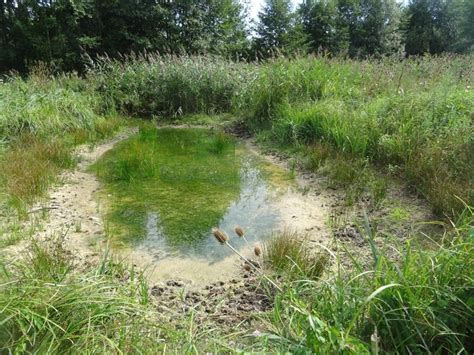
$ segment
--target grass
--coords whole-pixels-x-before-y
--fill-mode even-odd
[[[33,242],[27,254],[13,263],[2,265],[0,296],[0,306],[2,310],[0,318],[0,350],[10,352],[47,353],[68,352],[94,353],[99,352],[141,352],[160,348],[159,329],[147,318],[153,312],[142,290],[148,290],[142,275],[130,269],[130,278],[125,282],[119,282],[117,276],[123,269],[123,265],[106,258],[95,268],[79,273],[74,270],[73,258],[64,248],[60,239],[54,239],[48,243]]]
[[[349,270],[337,261],[334,271],[327,270],[328,276],[320,280],[286,272],[287,267],[279,267],[286,259],[299,260],[300,247],[290,247],[291,243],[285,235],[273,242],[268,258],[285,280],[285,292],[276,295],[274,309],[266,318],[269,331],[261,340],[270,351],[287,351],[301,353],[311,352],[320,353],[328,352],[371,353],[376,349],[381,352],[406,353],[428,352],[435,353],[472,353],[472,330],[470,325],[474,319],[473,288],[472,277],[474,266],[472,259],[473,247],[473,209],[467,206],[454,230],[432,248],[421,248],[412,240],[403,245],[395,245],[398,258],[389,257],[394,249],[395,237],[383,247],[376,247],[369,228],[365,237],[373,252],[373,268],[368,270],[363,268],[356,255],[348,255],[353,262]]]
[[[250,73],[254,70],[253,66],[227,61],[217,57],[181,56],[148,54],[141,56],[130,56],[119,62],[105,58],[96,62],[90,71],[90,78],[101,92],[105,98],[106,107],[112,107],[125,114],[141,117],[154,116],[160,119],[198,113],[211,114],[225,113],[231,110],[233,97],[241,88],[249,78]]]
[[[46,141],[31,135],[23,135],[11,143],[10,149],[1,157],[2,172],[0,174],[0,179],[9,197],[11,204],[20,209],[32,203],[34,199],[40,196],[44,196],[50,185],[57,180],[57,175],[61,169],[72,167],[75,163],[70,146],[57,139],[50,141]]]
[[[114,150],[107,153],[93,168],[105,186],[104,193],[112,195],[106,217],[117,234],[117,241],[135,241],[143,239],[146,235],[145,229],[147,212],[157,212],[165,234],[168,239],[169,244],[180,247],[189,246],[193,240],[204,238],[212,227],[220,220],[230,204],[240,192],[240,161],[235,152],[235,142],[228,136],[221,132],[212,133],[205,129],[180,129],[166,128],[158,129],[152,125],[143,125],[139,134],[118,145]]]
[[[20,212],[40,197],[44,196],[50,186],[57,181],[58,173],[62,170],[74,166],[73,148],[78,144],[93,143],[110,136],[127,123],[112,111],[105,113],[100,106],[101,98],[86,81],[73,74],[66,74],[54,77],[48,71],[46,67],[42,66],[33,71],[32,75],[26,79],[13,75],[0,84],[0,157],[0,183],[1,203],[12,206]]]
[[[471,56],[459,57],[446,56],[438,58],[419,58],[397,62],[388,59],[379,61],[358,61],[318,58],[304,58],[293,60],[280,59],[263,64],[259,69],[258,75],[235,100],[235,107],[245,119],[248,126],[275,146],[292,147],[305,151],[310,147],[318,146],[316,156],[309,158],[311,167],[316,168],[322,165],[327,149],[331,148],[340,156],[347,157],[347,163],[339,159],[340,166],[329,169],[346,181],[355,180],[356,170],[350,167],[354,164],[369,164],[403,179],[414,189],[428,200],[439,215],[454,216],[464,209],[456,196],[472,203],[474,198],[472,194],[474,177],[470,167],[473,157],[472,123],[474,92],[472,88],[473,73],[469,64]]]
[[[317,280],[322,276],[328,262],[326,253],[316,254],[308,245],[307,238],[293,231],[288,230],[275,235],[269,240],[264,243],[263,252],[263,257],[264,263],[277,272],[283,274],[287,277],[294,278],[307,278],[313,280]]]
[[[86,82],[74,75],[65,75],[54,78],[47,72],[41,71],[24,80],[16,76],[9,77],[5,83],[0,84],[0,137],[7,140],[25,133],[46,136],[50,134],[60,135],[66,132],[78,129],[92,129],[97,119],[100,100],[99,96],[87,88]],[[85,90],[89,90],[86,95]]]
[[[151,55],[125,58],[122,62],[104,59],[92,64],[85,79],[72,74],[53,77],[47,70],[36,70],[30,78],[8,77],[0,85],[0,200],[23,210],[47,191],[61,170],[74,165],[73,148],[79,144],[94,142],[110,135],[124,124],[115,113],[152,117],[162,122],[205,123],[230,120],[226,113],[242,117],[248,129],[261,140],[291,154],[293,172],[301,158],[306,168],[326,173],[330,184],[346,189],[348,204],[368,194],[376,206],[385,198],[388,176],[400,179],[429,201],[435,212],[456,222],[442,239],[418,246],[416,240],[430,237],[415,235],[402,245],[394,235],[383,248],[374,243],[374,232],[366,227],[366,246],[372,250],[372,267],[366,270],[356,254],[346,253],[338,257],[353,261],[349,268],[337,258],[333,268],[323,270],[323,260],[291,233],[271,241],[264,250],[266,265],[272,265],[285,291],[275,294],[274,310],[264,318],[263,335],[242,343],[216,325],[196,330],[191,311],[188,319],[174,319],[169,323],[155,317],[144,276],[122,263],[106,258],[99,266],[77,271],[72,258],[60,244],[50,246],[32,242],[28,253],[8,264],[2,260],[0,280],[0,350],[7,352],[88,352],[233,351],[347,352],[438,353],[461,352],[472,353],[473,293],[473,190],[473,87],[472,56],[452,56],[358,61],[314,57],[273,60],[259,64],[235,63],[212,57],[181,57]],[[240,185],[233,143],[222,134],[195,130],[187,137],[174,130],[157,131],[145,126],[137,137],[119,145],[95,167],[112,196],[108,216],[122,234],[134,237],[143,234],[143,216],[155,207],[170,235],[191,235],[215,225]],[[24,238],[21,230],[9,230],[1,246],[12,245]],[[393,209],[390,216],[395,222],[411,218],[408,211]],[[11,218],[11,210],[1,208]],[[131,277],[124,281],[125,270]],[[212,120],[201,115],[213,114]]]
[[[383,184],[371,178],[354,180],[350,166],[353,162],[377,169],[406,181],[407,185],[428,200],[439,216],[455,217],[463,208],[457,197],[472,203],[474,199],[473,176],[471,165],[473,158],[472,122],[473,74],[470,55],[415,58],[401,61],[391,59],[358,61],[317,57],[272,60],[261,64],[235,63],[214,57],[198,56],[165,56],[149,54],[141,56],[131,56],[119,61],[104,58],[91,64],[86,79],[71,74],[53,77],[42,67],[26,80],[13,76],[0,85],[0,136],[7,141],[24,133],[45,137],[75,130],[79,141],[86,140],[87,132],[100,130],[96,125],[103,117],[116,112],[139,117],[154,117],[160,121],[209,122],[198,115],[209,114],[227,122],[226,113],[241,116],[251,130],[279,148],[291,147],[309,154],[310,165],[315,169],[325,164],[320,159],[307,152],[318,144],[333,152],[341,166],[325,169],[345,178],[351,178],[357,186],[349,195],[348,201],[356,200],[361,194],[360,190],[374,190],[375,199],[383,198]]]

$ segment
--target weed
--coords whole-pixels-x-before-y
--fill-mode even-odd
[[[37,197],[45,194],[49,186],[56,180],[58,172],[62,169],[72,167],[75,162],[70,149],[72,148],[57,140],[53,140],[47,141],[31,135],[23,135],[16,140],[8,151],[3,155],[1,163],[3,168],[0,174],[1,180],[14,206],[18,208],[30,203]]]
[[[46,244],[37,242],[33,243],[25,259],[17,259],[14,265],[2,265],[1,274],[0,305],[2,309],[0,327],[0,350],[5,351],[40,353],[61,352],[108,352],[147,351],[157,350],[161,347],[158,327],[150,321],[150,315],[154,313],[148,306],[148,290],[142,274],[138,274],[126,283],[121,283],[116,279],[93,269],[80,274],[75,274],[69,255],[59,240],[53,240]],[[110,273],[113,268],[127,268],[122,264],[104,260],[102,264]]]
[[[327,255],[315,253],[308,245],[305,241],[305,237],[300,235],[293,231],[288,230],[275,235],[264,244],[263,253],[264,262],[274,270],[285,275],[297,278],[298,277],[308,278],[314,280],[319,279],[322,275],[328,262]]]
[[[210,141],[209,151],[213,153],[218,155],[222,154],[227,150],[235,145],[230,136],[221,131],[220,130],[217,134],[213,134]]]

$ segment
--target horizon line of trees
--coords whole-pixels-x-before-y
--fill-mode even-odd
[[[42,61],[60,70],[80,70],[84,68],[84,58],[105,55],[112,57],[133,52],[156,51],[163,53],[216,54],[239,60],[263,59],[273,56],[324,52],[330,55],[363,58],[371,56],[440,54],[444,52],[467,53],[474,49],[474,0],[410,0],[405,6],[394,0],[305,0],[294,10],[290,0],[267,0],[256,21],[248,21],[248,0],[0,0],[0,72],[14,70],[25,73],[32,64]]]

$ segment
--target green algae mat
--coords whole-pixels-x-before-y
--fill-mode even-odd
[[[245,226],[249,233],[259,238],[264,233],[269,234],[278,220],[277,212],[273,211],[269,202],[275,194],[267,183],[265,170],[242,144],[223,132],[197,128],[157,128],[151,124],[142,126],[138,134],[120,143],[100,159],[92,168],[99,178],[103,186],[99,195],[105,206],[105,222],[115,246],[141,245],[151,249],[163,249],[205,255],[215,243],[209,236],[212,227],[219,226],[231,231],[236,223]],[[228,253],[224,249],[216,255]]]

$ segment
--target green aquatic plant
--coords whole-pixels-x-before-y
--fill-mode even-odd
[[[211,226],[216,224],[222,217],[230,204],[240,194],[240,159],[235,150],[235,142],[221,133],[217,133],[204,129],[157,128],[150,124],[142,127],[137,135],[121,143],[97,162],[93,168],[105,185],[103,193],[109,195],[106,217],[119,237],[116,241],[128,242],[140,240],[146,237],[146,219],[149,212],[156,213],[168,244],[178,247],[203,238]],[[217,143],[219,153],[215,153],[216,142],[225,142],[225,144]]]

